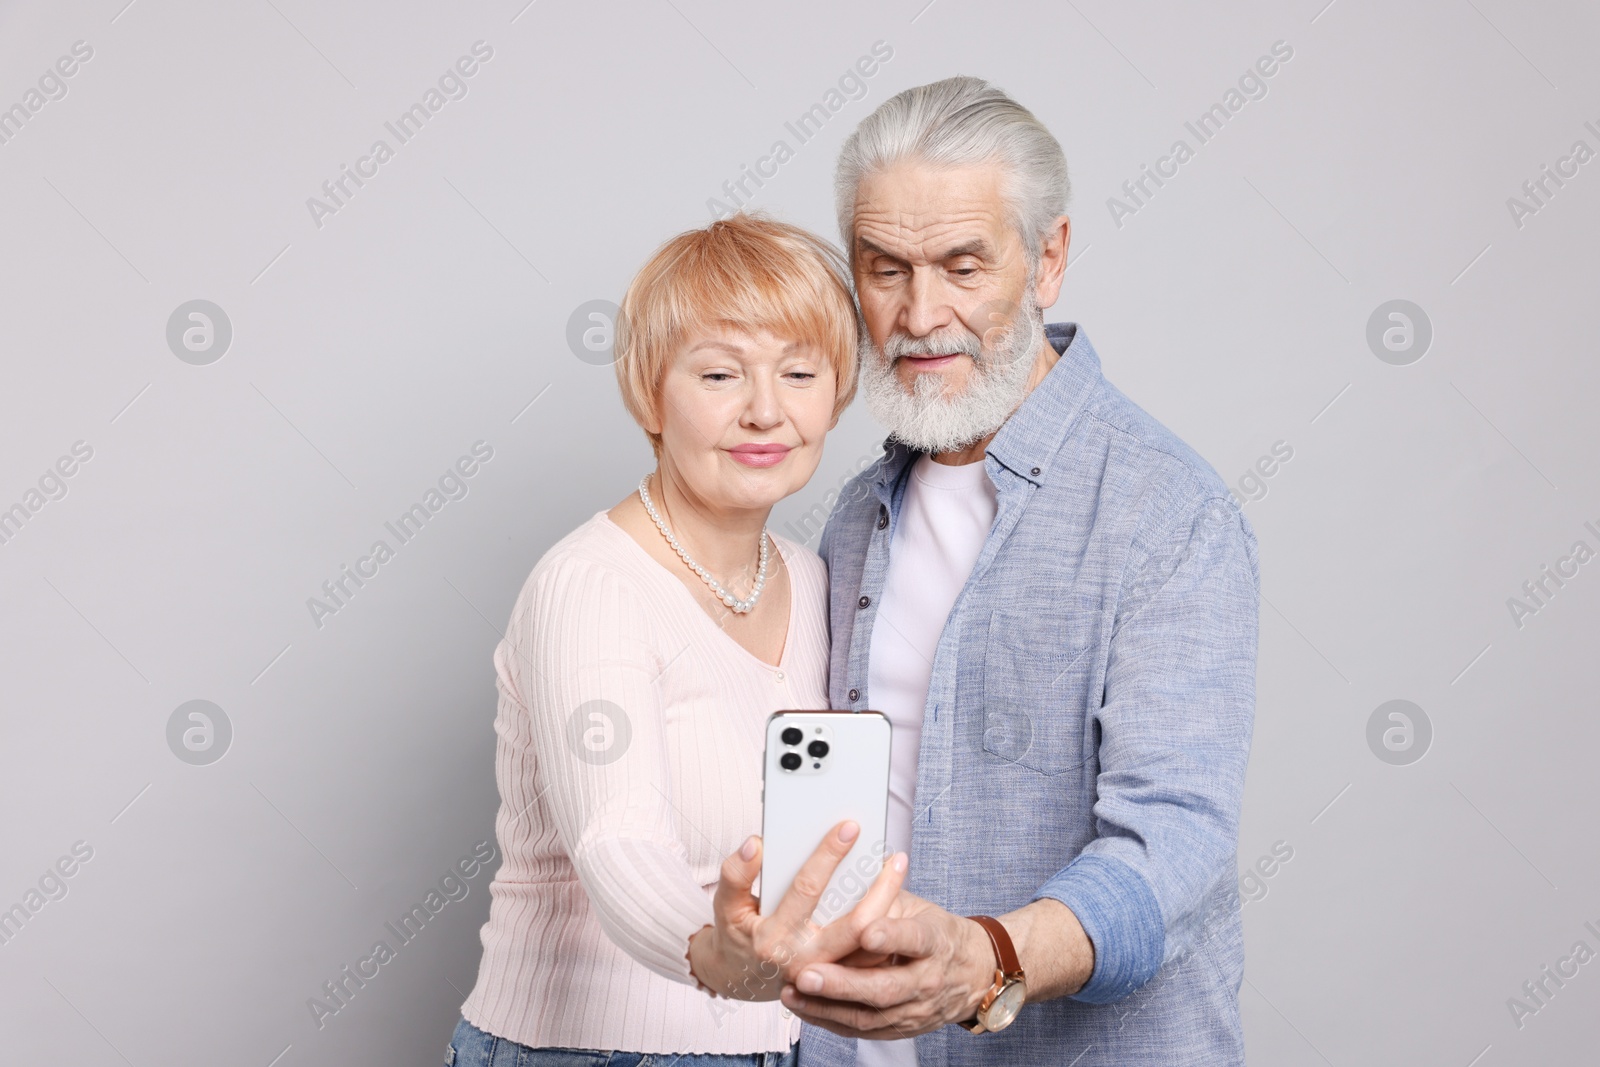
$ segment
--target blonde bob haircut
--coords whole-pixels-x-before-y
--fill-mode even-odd
[[[637,273],[624,296],[616,326],[615,369],[624,406],[642,427],[659,422],[660,387],[669,362],[697,331],[726,327],[746,332],[766,331],[779,338],[813,346],[834,373],[836,390],[833,415],[836,419],[854,398],[857,382],[857,315],[844,256],[833,244],[801,228],[763,216],[740,213],[702,228],[681,233],[661,246]],[[658,457],[662,436],[645,430]]]

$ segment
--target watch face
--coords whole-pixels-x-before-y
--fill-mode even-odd
[[[991,1031],[998,1031],[1012,1024],[1026,1000],[1026,989],[1024,983],[1017,981],[1006,985],[991,1004],[983,1020],[985,1028]]]

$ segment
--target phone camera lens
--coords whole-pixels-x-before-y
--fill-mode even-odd
[[[792,746],[800,744],[803,739],[803,734],[801,730],[792,726],[783,730],[781,734],[781,740],[786,745]]]
[[[829,746],[826,741],[818,740],[813,740],[807,747],[807,751],[813,758],[820,759],[827,755],[829,751]]]
[[[804,762],[798,753],[789,752],[782,755],[779,762],[781,767],[787,771],[793,771],[798,770]]]

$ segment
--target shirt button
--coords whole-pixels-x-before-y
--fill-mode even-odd
[[[793,1014],[788,1008],[783,1008],[781,1012],[782,1017],[786,1019],[793,1019]]]
[[[859,699],[859,690],[852,688],[848,694],[848,699],[853,702]]]
[[[859,598],[858,603],[858,608],[865,608],[869,606],[870,602],[870,597],[864,595]]]
[[[786,677],[782,671],[776,671],[775,678],[778,683],[782,683]]]
[[[1041,468],[1036,466],[1031,469],[1031,474],[1034,476],[1039,476],[1041,472]]]
[[[889,523],[889,514],[886,506],[880,504],[879,516],[877,522],[877,528],[881,530],[886,528]]]

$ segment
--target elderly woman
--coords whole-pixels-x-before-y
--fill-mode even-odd
[[[804,486],[817,467],[825,437],[856,390],[857,320],[842,261],[829,244],[793,226],[741,215],[674,238],[657,251],[629,286],[619,317],[616,371],[624,403],[655,448],[656,466],[622,502],[593,516],[545,553],[524,585],[494,659],[499,689],[496,775],[502,801],[495,826],[504,861],[493,883],[481,966],[446,1057],[452,1065],[793,1065],[799,1024],[776,1000],[783,979],[772,960],[824,949],[827,932],[809,928],[813,898],[759,916],[750,889],[759,867],[760,790],[765,720],[776,709],[827,708],[828,629],[825,567],[814,553],[765,529],[771,506]],[[837,863],[855,838],[848,822],[825,838],[812,863]]]

